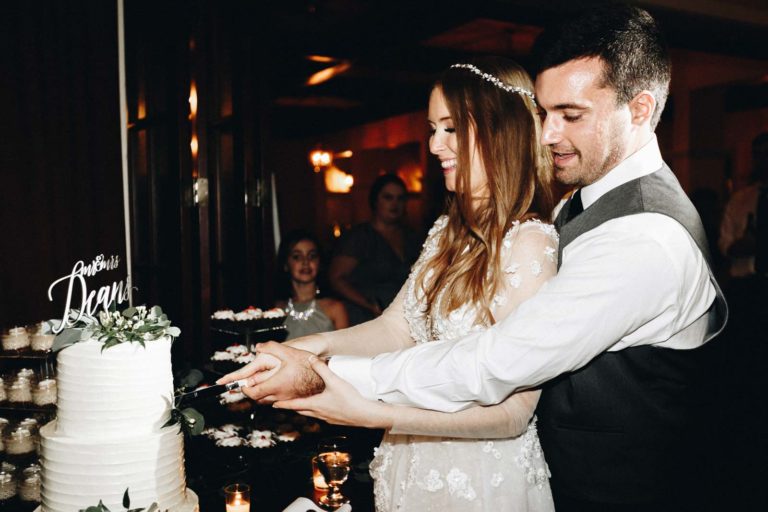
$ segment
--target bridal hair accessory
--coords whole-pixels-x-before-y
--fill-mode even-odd
[[[529,97],[535,106],[536,105],[534,93],[529,90],[517,86],[513,86],[505,83],[497,77],[491,74],[484,72],[472,64],[462,63],[458,63],[450,66],[450,68],[460,68],[468,70],[478,76],[499,88],[507,92],[521,94]]]

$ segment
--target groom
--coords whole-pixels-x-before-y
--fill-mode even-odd
[[[369,398],[450,412],[473,406],[497,403],[517,390],[540,386],[543,390],[537,412],[544,451],[552,472],[552,485],[557,511],[675,511],[688,509],[694,496],[679,482],[696,469],[698,452],[687,449],[700,426],[697,415],[706,399],[706,353],[701,347],[721,330],[728,314],[723,296],[709,269],[706,238],[699,217],[660,154],[654,131],[666,101],[670,78],[669,56],[653,18],[640,8],[616,5],[569,20],[566,26],[544,32],[536,44],[536,98],[543,120],[541,142],[551,148],[558,180],[578,189],[556,219],[560,232],[559,274],[501,323],[452,343],[434,342],[371,359],[333,356],[329,368]],[[304,353],[272,342],[259,348],[283,360],[270,379],[245,391],[252,398],[269,401],[310,395],[324,387]],[[702,452],[718,448],[701,446]]]

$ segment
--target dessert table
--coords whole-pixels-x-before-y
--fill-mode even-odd
[[[349,498],[354,512],[373,512],[373,485],[367,470],[375,447],[379,445],[383,431],[330,425],[322,421],[304,417],[296,413],[259,405],[247,399],[232,403],[222,404],[214,397],[196,401],[191,405],[201,412],[205,419],[207,434],[185,438],[185,462],[187,473],[187,486],[196,492],[200,500],[200,510],[207,512],[225,512],[223,487],[235,483],[245,483],[251,487],[251,512],[281,512],[299,497],[307,497],[317,503],[318,494],[312,484],[312,460],[321,439],[344,434],[350,441],[352,466],[348,480],[342,487],[343,494]],[[220,441],[218,446],[212,432],[222,428],[236,428],[243,444],[232,446]],[[206,381],[212,382],[221,374],[210,366],[205,369]],[[264,443],[253,437],[263,432]]]

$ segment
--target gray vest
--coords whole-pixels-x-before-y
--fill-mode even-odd
[[[581,369],[561,376],[545,384],[537,410],[541,442],[553,476],[552,483],[559,492],[582,500],[612,503],[635,503],[662,499],[674,490],[675,483],[687,464],[695,464],[687,443],[707,400],[706,384],[711,378],[706,349],[677,350],[640,346],[619,351],[602,353]],[[560,232],[560,257],[564,248],[580,235],[611,219],[647,212],[664,214],[674,219],[685,228],[708,260],[706,236],[698,214],[669,168],[664,166],[661,170],[631,181],[611,190],[569,223],[560,226],[567,217],[570,203],[566,203],[556,222]],[[709,312],[708,341],[724,328],[727,317],[727,307],[723,294],[710,269],[710,277],[718,296]]]

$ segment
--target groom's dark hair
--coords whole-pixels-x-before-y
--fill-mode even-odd
[[[671,66],[667,46],[656,22],[646,10],[623,4],[609,4],[602,7],[593,7],[579,15],[570,18],[544,31],[537,39],[532,54],[535,75],[575,59],[597,57],[604,62],[603,86],[610,87],[616,91],[619,105],[625,104],[642,90],[651,90],[656,100],[656,108],[651,120],[652,129],[656,127],[667,99],[671,74]]]

